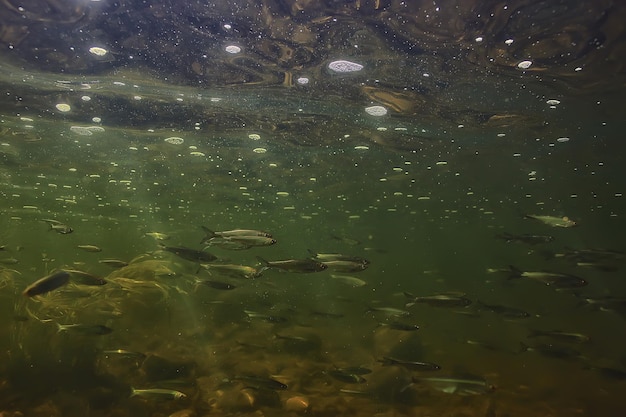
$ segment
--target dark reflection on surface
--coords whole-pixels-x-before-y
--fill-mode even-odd
[[[405,1],[383,0],[327,1],[0,1],[0,412],[1,416],[396,416],[613,416],[624,410],[626,286],[621,278],[625,262],[623,178],[624,6],[618,1]],[[43,287],[23,292],[43,277]]]

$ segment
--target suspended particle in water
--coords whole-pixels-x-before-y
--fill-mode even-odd
[[[241,48],[239,46],[233,45],[229,45],[225,47],[225,51],[231,54],[236,54],[241,52]]]
[[[249,134],[248,137],[249,139],[254,140],[260,140],[261,138],[262,137],[258,134]]]
[[[166,142],[175,145],[179,145],[184,143],[184,139],[180,137],[169,137],[163,140]]]
[[[339,73],[344,73],[357,72],[363,70],[363,65],[345,60],[337,60],[339,61],[334,61],[329,64],[328,67],[330,70]]]
[[[90,49],[89,47],[89,52],[94,55],[99,56],[104,56],[109,52],[105,49],[100,47],[91,47]]]
[[[527,69],[531,67],[532,65],[532,61],[526,60],[517,64],[517,67],[520,69]]]
[[[561,137],[557,139],[557,142],[561,143],[566,142],[567,142],[571,139],[567,137]]]
[[[254,147],[253,152],[258,153],[260,154],[268,152],[267,151],[267,149],[263,148],[255,148]]]
[[[61,112],[68,112],[71,110],[71,106],[68,104],[64,103],[60,103],[55,105],[56,109]]]
[[[550,99],[546,101],[546,105],[547,104],[551,106],[555,106],[561,103],[559,102],[561,101],[554,99]]]
[[[386,115],[388,111],[385,107],[381,106],[372,106],[365,108],[366,113],[370,115],[379,117],[382,116]]]
[[[309,78],[305,77],[300,77],[296,80],[297,82],[297,83],[301,85],[305,85],[309,83]]]

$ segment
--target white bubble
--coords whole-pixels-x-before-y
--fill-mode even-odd
[[[91,97],[84,95],[86,96],[82,96],[81,99],[81,100],[86,102],[91,101]]]
[[[68,112],[71,110],[71,106],[68,104],[64,103],[60,103],[55,105],[56,109],[61,112]]]
[[[309,83],[309,79],[306,77],[300,77],[297,79],[297,83],[301,85],[305,85]]]
[[[93,117],[92,120],[95,123],[99,123],[103,120],[99,117]]]
[[[165,142],[176,145],[179,145],[184,143],[184,139],[180,137],[169,137],[163,140],[165,141]]]
[[[109,52],[105,49],[100,47],[91,47],[89,50],[90,53],[97,56],[104,56]]]
[[[357,72],[363,70],[363,65],[356,63],[344,60],[332,61],[328,66],[329,69],[335,72],[342,73]]]
[[[504,42],[506,45],[510,45],[514,43],[514,40],[512,39],[508,39]]]
[[[241,48],[239,46],[233,45],[229,45],[225,47],[225,51],[231,54],[236,54],[241,52]]]
[[[532,63],[532,61],[526,60],[517,64],[517,67],[520,69],[527,69],[531,67]]]
[[[385,107],[381,106],[372,106],[365,108],[366,113],[367,113],[373,116],[382,116],[386,115],[388,111]]]
[[[483,41],[484,39],[484,38],[480,36],[475,38],[475,42],[479,43]]]

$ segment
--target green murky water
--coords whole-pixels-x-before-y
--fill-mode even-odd
[[[614,415],[622,409],[626,362],[624,256],[623,103],[621,6],[587,2],[551,6],[533,1],[507,8],[499,4],[409,5],[399,2],[274,2],[183,6],[176,1],[151,7],[131,1],[113,4],[88,3],[68,6],[42,1],[38,9],[2,4],[0,83],[4,98],[0,105],[0,414],[8,416],[296,416],[528,416]],[[284,272],[266,262],[313,259],[315,253],[353,260],[348,266],[327,261],[325,270],[312,273]],[[272,234],[274,245],[247,247],[235,238],[207,240],[203,226],[217,232],[246,228]],[[22,293],[30,284],[60,270],[70,271],[70,279],[29,298]],[[197,262],[172,254],[178,247],[210,253],[217,259]],[[551,221],[575,220],[576,227],[552,227],[527,215],[551,216]],[[362,66],[345,74],[333,69],[341,59]],[[254,278],[223,269],[246,268],[257,273]],[[534,22],[533,31],[520,23],[521,15]],[[48,25],[63,36],[46,38]]]

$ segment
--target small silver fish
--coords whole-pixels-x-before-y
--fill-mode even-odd
[[[169,240],[170,238],[170,236],[166,234],[158,232],[146,232],[145,235],[153,238],[158,241],[162,241]]]
[[[100,252],[103,250],[99,247],[94,245],[78,245],[77,247],[88,252]]]
[[[407,361],[389,357],[382,357],[384,358],[378,361],[381,362],[383,366],[399,366],[404,368],[408,370],[417,371],[436,371],[441,369],[440,365],[428,362],[414,361]]]
[[[249,266],[233,264],[202,264],[200,265],[210,273],[215,272],[218,274],[235,278],[240,278],[249,279],[258,278],[264,270],[262,269],[257,269]]]
[[[256,258],[267,267],[279,269],[289,272],[302,273],[310,273],[319,272],[327,269],[327,266],[321,263],[311,259],[294,259],[274,261],[268,261],[260,257]]]
[[[153,396],[162,397],[170,397],[174,399],[181,399],[186,397],[186,394],[175,390],[154,388],[148,389],[139,389],[131,388],[131,393],[130,397],[140,396],[145,397],[155,397]]]
[[[344,284],[349,285],[353,287],[359,287],[366,286],[367,282],[361,279],[354,277],[346,275],[341,275],[331,274],[330,277]]]
[[[85,335],[96,336],[105,335],[110,334],[113,330],[107,326],[101,325],[72,324],[68,324],[64,325],[57,323],[58,331],[59,332],[69,331]]]
[[[50,227],[50,230],[53,230],[61,234],[68,234],[73,232],[73,229],[69,226],[57,220],[51,219],[42,219],[42,221],[48,223]]]
[[[567,216],[561,217],[545,215],[526,215],[525,218],[533,219],[541,222],[549,226],[554,227],[559,227],[568,228],[573,227],[578,225],[577,222],[573,221]]]
[[[430,385],[434,389],[441,391],[445,393],[463,395],[478,395],[487,393],[492,391],[496,388],[483,379],[481,378],[461,378],[450,376],[452,377],[413,377],[413,383]]]
[[[201,226],[206,234],[200,243],[205,243],[209,240],[216,237],[220,237],[224,238],[228,237],[247,236],[260,236],[265,237],[272,238],[271,234],[266,232],[250,229],[236,229],[224,231],[214,231],[204,226]]]

